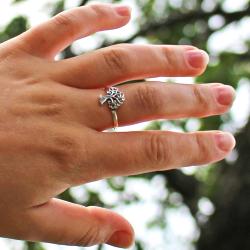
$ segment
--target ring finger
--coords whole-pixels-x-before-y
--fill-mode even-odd
[[[204,117],[212,115],[222,114],[228,110],[233,100],[234,94],[234,89],[230,86],[217,83],[209,84],[168,84],[160,82],[146,82],[142,83],[128,84],[118,87],[124,93],[126,99],[124,103],[117,111],[119,121],[119,125],[128,125],[144,121],[158,119],[174,119],[192,117]],[[72,105],[71,110],[75,110],[72,113],[79,122],[99,131],[113,127],[113,122],[111,112],[107,105],[100,106],[99,99],[99,95],[105,95],[104,90],[98,89],[94,90],[89,90],[75,91],[75,94],[70,101]]]

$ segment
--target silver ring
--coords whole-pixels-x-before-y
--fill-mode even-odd
[[[100,95],[99,100],[100,104],[103,105],[106,101],[110,109],[112,114],[113,123],[114,127],[113,128],[114,130],[119,126],[118,121],[117,113],[116,111],[125,101],[125,95],[115,87],[110,87],[104,90],[106,90],[106,95]]]

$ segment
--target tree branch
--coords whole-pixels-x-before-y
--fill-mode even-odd
[[[194,176],[190,176],[186,175],[179,170],[173,170],[169,171],[160,172],[166,179],[169,185],[179,193],[182,195],[184,202],[188,207],[190,210],[191,214],[195,217],[197,210],[197,205],[200,193],[200,190],[201,184]]]
[[[249,152],[250,144],[250,119],[244,129],[236,135],[236,142],[237,140],[236,149],[239,156],[234,163],[227,163],[225,160],[219,170],[218,179],[216,182],[215,191],[212,198],[212,201],[216,208],[214,213],[206,224],[203,225],[200,238],[197,245],[197,249],[202,250],[220,249],[221,250],[233,250],[238,249],[247,250],[250,246],[250,219],[249,221],[250,204],[249,200],[250,194],[250,156]]]
[[[79,6],[83,6],[87,4],[89,0],[82,0],[82,1]]]
[[[169,28],[173,29],[174,26],[185,23],[189,23],[192,21],[203,20],[207,20],[211,17],[215,15],[222,15],[225,19],[227,24],[240,19],[244,16],[249,16],[250,10],[250,6],[244,10],[230,13],[223,11],[220,7],[216,8],[213,12],[204,12],[203,10],[199,10],[193,11],[186,13],[180,13],[171,15],[167,18],[161,21],[160,21],[153,23],[146,24],[145,26],[140,28],[138,32],[133,35],[129,38],[125,40],[119,40],[112,43],[113,44],[122,43],[128,43],[132,42],[135,38],[142,36],[146,36],[150,34],[150,33],[154,33],[160,31],[160,30]],[[105,47],[111,45],[111,43],[110,43],[106,41],[99,47]]]

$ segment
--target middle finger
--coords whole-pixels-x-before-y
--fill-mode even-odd
[[[97,51],[73,58],[56,62],[53,68],[52,77],[54,80],[70,86],[81,88],[98,88],[130,80],[147,78],[151,77],[168,76],[195,76],[204,72],[208,62],[208,55],[203,51],[191,46],[138,45],[132,44],[118,44],[120,45],[111,46]]]

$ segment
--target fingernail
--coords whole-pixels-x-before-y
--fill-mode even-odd
[[[207,53],[205,51],[196,49],[198,50],[187,50],[186,52],[187,60],[191,67],[196,68],[196,69],[201,68],[207,65],[209,61],[209,57]]]
[[[124,17],[126,16],[130,16],[131,12],[131,8],[128,6],[115,6],[114,8],[118,15],[119,13],[119,15]]]
[[[214,87],[214,90],[216,98],[219,104],[224,105],[228,105],[232,104],[232,103],[234,99],[235,93],[235,89],[234,91],[233,87],[226,85],[222,86],[218,86]]]
[[[118,247],[127,248],[132,245],[133,241],[133,236],[130,234],[126,232],[122,231],[118,231],[114,233],[106,243],[110,245]]]
[[[236,141],[235,143],[235,138],[229,133],[219,133],[215,134],[215,140],[217,145],[220,150],[225,151],[230,151],[235,147]]]

